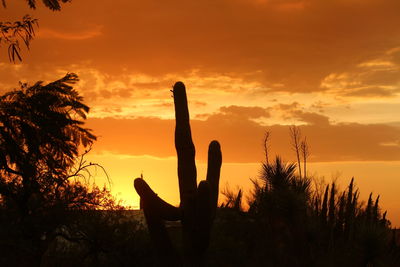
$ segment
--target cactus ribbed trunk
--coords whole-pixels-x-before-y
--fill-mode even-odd
[[[146,220],[151,237],[156,247],[160,263],[164,266],[201,266],[204,260],[204,256],[209,244],[210,232],[213,220],[215,216],[217,206],[220,171],[222,160],[222,156],[219,143],[217,141],[213,141],[209,144],[207,177],[197,185],[197,173],[195,163],[195,149],[191,135],[188,106],[185,85],[181,82],[177,82],[173,88],[173,92],[175,108],[176,127],[175,132],[175,144],[178,160],[178,173],[180,197],[181,202],[179,208],[173,206],[167,203],[157,196],[142,178],[135,179],[135,188],[140,196]],[[183,239],[183,257],[180,257],[172,245],[166,230],[164,220],[176,221],[181,219]]]

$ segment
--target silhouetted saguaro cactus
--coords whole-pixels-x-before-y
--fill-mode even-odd
[[[173,88],[173,93],[175,108],[176,127],[175,130],[175,144],[178,160],[178,173],[180,196],[181,203],[179,208],[173,206],[167,203],[157,196],[142,178],[135,179],[134,186],[141,198],[141,202],[150,234],[156,246],[162,265],[178,266],[176,265],[195,266],[201,265],[207,248],[209,243],[210,231],[217,207],[220,170],[222,162],[222,157],[219,143],[216,141],[212,141],[209,146],[208,155],[208,167],[206,180],[201,181],[198,187],[196,180],[197,175],[195,163],[195,148],[192,140],[189,119],[189,115],[185,85],[181,82],[177,82]],[[183,236],[183,258],[180,257],[173,247],[166,230],[164,223],[165,220],[174,221],[181,220]]]

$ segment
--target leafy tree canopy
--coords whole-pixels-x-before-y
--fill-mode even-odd
[[[22,41],[28,50],[29,49],[31,41],[35,35],[34,26],[38,26],[38,20],[29,16],[30,15],[25,15],[21,21],[10,22],[6,21],[0,22],[0,47],[3,43],[8,45],[8,54],[9,60],[15,63],[17,60],[22,61],[21,52],[20,42]],[[53,11],[61,11],[61,4],[69,2],[72,0],[42,0],[43,4],[48,8]],[[36,9],[37,5],[37,0],[26,0],[30,8]],[[3,8],[7,8],[6,0],[0,0]]]
[[[76,170],[76,160],[79,155],[79,150],[88,149],[96,138],[89,129],[83,127],[89,107],[82,103],[83,99],[71,86],[79,80],[76,74],[70,73],[61,79],[44,86],[42,81],[30,86],[22,83],[20,89],[9,92],[0,97],[0,194],[7,200],[12,200],[18,205],[18,209],[24,213],[29,211],[28,204],[33,195],[37,194],[42,197],[50,195],[60,197],[60,193],[70,185],[69,178],[78,177],[79,171],[94,164],[86,164],[82,159]],[[47,204],[50,199],[46,199]]]

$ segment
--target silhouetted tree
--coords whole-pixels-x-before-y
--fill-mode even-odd
[[[46,192],[50,193],[55,190],[59,193],[71,174],[67,173],[73,168],[80,144],[84,148],[90,146],[96,138],[88,129],[81,127],[89,109],[82,101],[82,97],[78,93],[71,85],[78,81],[77,75],[70,73],[61,79],[44,86],[41,81],[32,86],[21,84],[21,88],[7,93],[0,98],[0,192],[6,202],[11,202],[18,206],[18,210],[23,214],[27,214],[33,209],[28,205],[33,198],[38,198],[37,194],[42,195]]]
[[[32,240],[37,254],[43,253],[47,245],[55,236],[54,230],[61,224],[66,224],[67,211],[108,207],[113,205],[113,199],[106,188],[101,189],[96,186],[89,187],[82,178],[90,174],[87,169],[93,166],[102,167],[93,163],[88,163],[83,159],[96,138],[89,129],[83,127],[89,107],[83,103],[83,98],[71,86],[79,80],[76,74],[70,73],[61,79],[46,85],[39,81],[31,87],[22,83],[20,88],[7,93],[0,97],[0,200],[8,225],[15,225],[15,231],[20,233],[20,238]]]
[[[17,59],[22,62],[20,40],[24,43],[27,49],[29,49],[31,41],[35,35],[34,26],[38,26],[38,20],[29,16],[30,15],[25,15],[21,21],[10,22],[0,21],[0,46],[5,43],[8,47],[8,54],[9,60],[15,63]],[[57,11],[61,10],[61,3],[69,2],[72,0],[42,0],[43,4],[48,8],[53,11]],[[37,5],[36,0],[25,0],[31,9],[36,9]],[[6,0],[1,0],[2,7],[5,8],[7,7]]]

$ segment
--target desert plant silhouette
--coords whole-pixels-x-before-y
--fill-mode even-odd
[[[220,171],[222,160],[220,145],[217,141],[212,141],[209,146],[207,176],[206,180],[201,181],[198,187],[196,182],[195,149],[191,135],[188,106],[185,85],[181,82],[177,82],[173,87],[173,95],[175,107],[176,126],[175,131],[175,143],[178,160],[178,172],[180,196],[181,203],[179,208],[173,206],[167,203],[157,196],[142,178],[135,179],[134,184],[136,190],[140,196],[149,231],[157,250],[160,262],[164,265],[168,265],[175,266],[179,265],[192,266],[198,266],[202,264],[206,250],[209,244],[210,231],[215,215],[217,206]],[[181,258],[175,250],[168,235],[164,224],[164,220],[174,221],[181,220],[183,235],[183,257]]]
[[[84,127],[84,121],[90,108],[83,103],[83,97],[72,87],[78,80],[78,76],[73,73],[69,73],[62,78],[46,85],[39,81],[32,86],[21,84],[21,89],[16,89],[0,96],[0,251],[7,251],[0,258],[0,266],[26,266],[25,262],[29,262],[29,266],[39,266],[46,251],[58,234],[61,225],[65,227],[71,225],[72,218],[71,211],[107,208],[114,204],[113,199],[108,189],[100,189],[96,185],[90,186],[85,178],[90,176],[90,168],[102,166],[95,163],[87,163],[84,157],[96,139],[91,130]],[[15,256],[18,251],[25,251],[23,257]],[[18,260],[25,260],[24,265]]]

